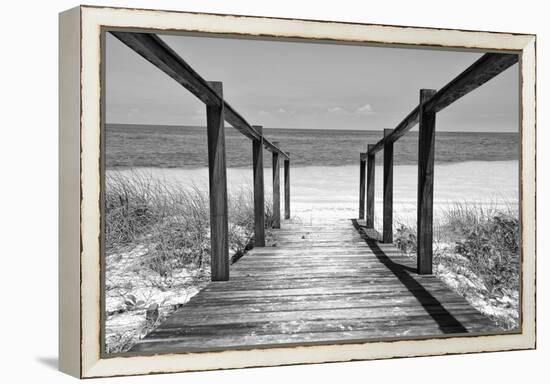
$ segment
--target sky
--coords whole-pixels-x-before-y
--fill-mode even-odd
[[[274,128],[380,130],[394,127],[417,105],[421,88],[439,89],[480,57],[481,53],[429,49],[382,47],[351,45],[166,35],[161,37],[206,80],[223,82],[224,97],[250,124]],[[107,33],[106,60],[106,123],[166,125],[206,125],[206,107],[184,88],[111,35]],[[518,132],[519,100],[519,82],[518,63],[489,82],[456,102],[437,115],[437,131],[453,131]]]

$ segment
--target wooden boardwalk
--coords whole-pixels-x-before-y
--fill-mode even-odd
[[[371,239],[377,234],[368,232],[357,222],[343,221],[324,225],[303,225],[283,223],[281,230],[275,230],[275,247],[254,248],[230,268],[230,281],[212,282],[180,309],[133,347],[132,352],[194,351],[296,343],[321,343],[450,334],[489,333],[501,331],[495,324],[468,304],[466,300],[452,291],[433,275],[417,275],[415,260],[401,255],[393,245],[383,244]]]

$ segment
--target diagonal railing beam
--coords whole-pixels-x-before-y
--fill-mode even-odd
[[[261,134],[254,129],[238,112],[213,90],[206,80],[204,79],[171,48],[160,38],[156,34],[120,31],[110,31],[111,34],[148,61],[168,75],[207,105],[219,105],[224,104],[224,118],[228,123],[244,135],[253,140],[261,140]],[[272,152],[277,153],[285,159],[290,158],[287,154],[264,137],[263,139],[264,147]]]
[[[486,53],[469,67],[438,91],[425,103],[424,112],[439,112],[460,98],[476,89],[498,75],[518,61],[518,55],[505,53]],[[373,154],[383,149],[386,141],[394,142],[404,135],[418,123],[419,119],[419,106],[416,106],[396,127],[393,132],[379,141],[370,149],[369,154]]]

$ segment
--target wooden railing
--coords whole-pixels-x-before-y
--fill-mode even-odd
[[[422,274],[432,274],[433,244],[433,197],[436,113],[442,110],[460,98],[484,84],[517,62],[518,54],[498,53],[487,53],[438,91],[429,89],[420,89],[420,102],[394,129],[385,129],[383,138],[375,144],[369,144],[366,152],[360,154],[360,196],[359,219],[365,219],[365,181],[366,183],[366,228],[374,228],[375,181],[375,154],[383,149],[384,154],[383,167],[383,210],[382,241],[390,244],[393,240],[393,144],[417,124],[419,125],[418,144],[418,178],[417,201],[417,273]],[[365,178],[365,166],[367,166],[367,174]]]
[[[254,204],[254,246],[259,247],[265,246],[265,223],[263,147],[272,152],[273,156],[273,227],[280,228],[280,160],[284,159],[284,168],[285,218],[290,218],[290,156],[278,147],[278,143],[270,141],[264,137],[261,126],[252,126],[234,109],[224,100],[222,82],[206,81],[173,50],[155,34],[119,31],[110,31],[113,35],[130,48],[164,72],[188,90],[206,105],[209,179],[211,242],[211,277],[213,281],[223,281],[229,279],[228,213],[225,144],[225,121],[252,141]]]

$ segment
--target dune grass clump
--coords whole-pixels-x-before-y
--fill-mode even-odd
[[[449,240],[454,242],[454,251],[468,259],[473,270],[484,282],[490,291],[496,293],[504,293],[508,291],[515,290],[519,287],[519,218],[518,211],[511,208],[500,209],[493,207],[471,206],[461,204],[446,212],[443,225],[440,230]]]
[[[130,174],[114,172],[108,175],[106,182],[105,211],[105,243],[107,251],[143,244],[147,245],[149,253],[147,259],[148,267],[163,275],[167,274],[172,268],[192,263],[202,268],[208,261],[210,250],[209,198],[207,189],[196,186],[186,188],[178,184],[165,182],[155,178],[148,174],[136,172]],[[250,189],[243,188],[229,195],[228,201],[229,221],[229,236],[230,248],[235,251],[244,250],[252,240],[254,227],[254,213],[253,194]],[[267,228],[273,224],[271,207],[268,203],[265,209]]]
[[[170,183],[144,172],[112,172],[107,174],[105,197],[106,303],[108,333],[106,350],[113,353],[126,351],[151,328],[145,326],[145,311],[151,305],[158,305],[160,316],[164,318],[184,303],[208,282],[210,277],[210,220],[208,188],[197,186],[187,187],[174,183]],[[230,256],[234,262],[252,247],[254,231],[254,209],[252,189],[243,188],[230,194],[228,198],[228,227]],[[271,206],[266,207],[266,227],[272,224]],[[132,300],[140,305],[128,306]]]
[[[518,210],[509,205],[495,203],[486,205],[474,204],[456,204],[444,211],[434,226],[434,272],[459,293],[466,297],[474,306],[489,316],[505,329],[512,329],[518,326],[519,316],[519,219]],[[394,239],[395,244],[403,253],[415,257],[417,248],[416,227],[399,223],[396,229]]]

